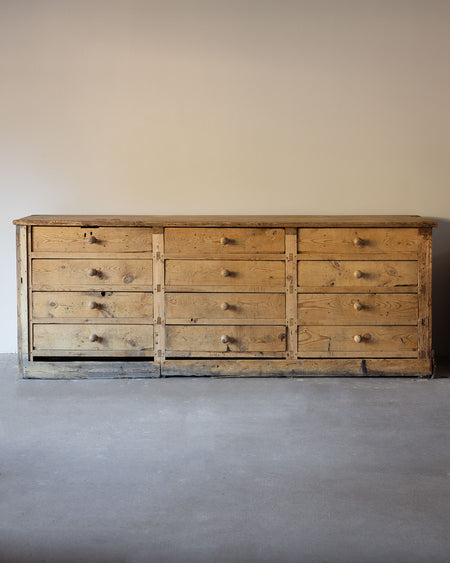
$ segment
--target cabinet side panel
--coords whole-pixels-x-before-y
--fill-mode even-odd
[[[17,322],[18,334],[18,353],[19,375],[23,378],[23,371],[24,363],[29,360],[29,330],[28,307],[28,279],[27,256],[27,231],[30,227],[22,226],[16,226],[16,245],[17,267],[17,306],[18,318]]]
[[[432,357],[432,308],[432,228],[420,228],[419,233],[418,266],[418,357],[421,359],[428,359]]]

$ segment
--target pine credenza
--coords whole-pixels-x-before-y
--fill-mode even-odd
[[[17,231],[19,367],[22,378],[156,377],[190,375],[251,376],[430,376],[433,370],[431,335],[431,250],[433,221],[416,216],[180,216],[34,215],[14,221]]]

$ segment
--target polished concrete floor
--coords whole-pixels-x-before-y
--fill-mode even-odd
[[[17,379],[14,355],[0,355],[0,562],[201,562],[404,563],[441,563],[450,562],[450,379],[239,379],[177,378],[151,380],[34,381]]]

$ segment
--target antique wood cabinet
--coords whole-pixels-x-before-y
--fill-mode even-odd
[[[351,375],[356,376],[387,375],[430,376],[433,369],[431,335],[431,246],[433,221],[416,216],[71,216],[34,215],[14,221],[17,231],[19,367],[22,378],[150,377],[189,375],[261,376]]]

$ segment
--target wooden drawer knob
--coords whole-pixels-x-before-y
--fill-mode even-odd
[[[87,240],[88,243],[90,244],[94,244],[98,242],[98,239],[94,236],[90,236]]]
[[[354,304],[354,309],[357,311],[361,311],[363,307],[361,303],[358,301],[357,300]]]
[[[354,277],[359,279],[360,278],[364,275],[363,274],[360,270],[356,270],[353,275],[354,275]]]
[[[94,301],[92,301],[88,303],[89,310],[90,309],[95,309],[99,307],[99,304]]]
[[[220,240],[220,242],[222,245],[226,245],[230,243],[230,239],[227,238],[227,237],[222,237]]]
[[[91,277],[93,277],[99,275],[99,271],[97,269],[93,268],[92,268],[88,270],[87,274]]]
[[[228,335],[222,335],[221,338],[221,342],[224,344],[228,343],[232,340],[231,339]]]
[[[355,237],[357,238],[354,238],[353,243],[355,246],[360,247],[364,246],[364,240],[359,237]]]
[[[89,337],[90,342],[95,342],[99,340],[99,339],[98,335],[94,334],[91,334]]]
[[[226,311],[230,307],[228,303],[227,302],[223,302],[221,305],[221,309],[224,311]]]
[[[355,335],[353,338],[354,342],[357,343],[357,344],[362,342],[362,336],[360,335]]]
[[[229,277],[231,274],[231,272],[227,269],[226,268],[222,270],[221,275],[224,277]]]

